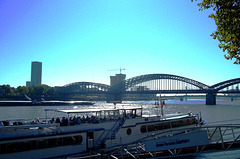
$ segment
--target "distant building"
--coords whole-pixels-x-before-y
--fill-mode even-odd
[[[26,87],[31,87],[31,81],[26,81]]]
[[[147,88],[147,86],[135,86],[131,88],[131,91],[149,91],[151,89]]]
[[[114,76],[110,76],[110,86],[113,86],[120,83],[124,81],[126,77],[126,74],[117,74]]]
[[[42,62],[33,61],[31,65],[31,86],[41,85],[42,83]]]

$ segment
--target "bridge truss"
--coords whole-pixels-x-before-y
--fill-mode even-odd
[[[179,76],[166,74],[146,74],[148,75],[143,75],[131,78],[125,81],[124,82],[126,91],[129,92],[136,92],[160,91],[170,91],[171,93],[175,91],[176,93],[181,90],[192,90],[197,91],[202,90],[206,90],[210,87],[208,86],[195,80]]]
[[[94,93],[102,93],[109,92],[110,88],[110,86],[105,84],[90,82],[77,82],[69,84],[68,84],[62,87],[58,90],[61,93],[91,93],[89,94]]]
[[[233,79],[221,82],[211,86],[212,87],[208,88],[214,90],[218,92],[224,92],[222,91],[229,92],[227,91],[231,92],[229,91],[233,92],[231,93],[239,91],[240,78],[235,78],[237,79]]]
[[[137,76],[123,81],[114,86],[110,86],[105,84],[90,82],[77,82],[66,85],[62,87],[58,87],[57,93],[62,94],[60,93],[67,94],[105,94],[115,100],[121,101],[121,96],[124,94],[156,94],[160,93],[165,94],[180,94],[193,93],[206,94],[206,101],[210,101],[209,104],[216,104],[216,93],[240,93],[239,88],[240,78],[233,79],[221,82],[217,84],[210,86],[195,80],[180,76],[167,74],[147,74],[145,75]]]
[[[215,93],[223,91],[230,90],[239,91],[240,78],[233,79],[221,82],[211,86],[202,83],[195,80],[184,77],[174,75],[166,74],[147,74],[145,75],[137,76],[123,81],[116,86],[115,85],[115,89],[111,89],[111,86],[105,84],[90,82],[77,82],[68,84],[59,88],[60,92],[69,93],[98,93],[102,92],[104,93],[111,92],[111,90],[116,91],[116,90],[127,93],[128,92],[144,92],[148,93],[150,91],[162,91],[172,93],[183,92],[183,91],[191,93],[192,92],[198,93],[207,92],[215,92]]]

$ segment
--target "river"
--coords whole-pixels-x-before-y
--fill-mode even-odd
[[[164,113],[168,114],[169,113],[174,113],[179,112],[186,113],[190,112],[195,113],[201,113],[202,117],[206,122],[208,124],[229,124],[236,123],[234,124],[240,123],[240,100],[236,100],[232,101],[228,100],[223,100],[217,99],[217,105],[205,105],[205,100],[201,99],[189,99],[184,101],[177,101],[173,100],[165,101],[166,105],[164,108]],[[7,107],[3,107],[5,106],[0,107],[0,120],[13,119],[28,119],[45,118],[47,113],[43,109],[54,108],[64,109],[79,108],[85,108],[89,107],[93,108],[100,107],[104,107],[108,108],[111,107],[115,107],[111,104],[108,104],[104,102],[97,102],[92,106],[25,106],[13,107],[15,106]],[[208,153],[202,153],[198,156],[193,158],[239,158],[240,154],[240,149],[235,149],[237,150],[221,151],[214,152]],[[137,102],[124,102],[124,104],[118,104],[117,107],[121,107],[124,105],[143,106],[145,115],[150,114],[154,114],[152,113],[159,114],[158,109],[154,108],[154,101],[139,101]],[[52,116],[58,117],[56,113],[52,112],[47,114],[48,118]]]

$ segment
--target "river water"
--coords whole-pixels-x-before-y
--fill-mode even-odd
[[[240,124],[240,100],[236,100],[232,101],[228,100],[217,100],[217,105],[205,105],[205,99],[187,99],[189,100],[181,101],[171,100],[164,102],[167,104],[164,108],[164,113],[168,114],[169,113],[174,113],[179,112],[186,113],[190,112],[200,114],[201,112],[202,117],[206,122],[208,124]],[[65,114],[57,114],[54,112],[50,112],[46,113],[43,109],[69,109],[90,108],[88,107],[95,108],[100,107],[111,108],[115,107],[111,104],[108,104],[104,102],[97,102],[92,106],[25,106],[13,107],[15,106],[7,107],[0,107],[0,120],[13,119],[33,119],[40,118],[51,117],[60,117]],[[221,159],[230,158],[240,158],[240,149],[235,149],[237,150],[221,151],[214,152],[208,153],[202,153],[198,156],[193,158],[223,158]],[[154,101],[139,101],[137,102],[124,102],[124,104],[118,104],[117,107],[121,107],[124,105],[140,106],[144,108],[144,115],[153,114],[158,114],[159,110],[154,107]]]

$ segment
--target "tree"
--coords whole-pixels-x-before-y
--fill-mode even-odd
[[[55,88],[53,87],[51,87],[47,85],[38,85],[33,87],[19,86],[16,88],[12,87],[9,85],[0,85],[0,89],[4,90],[4,94],[7,95],[26,95],[24,94],[29,95],[54,95],[55,93]]]
[[[5,91],[5,95],[14,95],[15,94],[12,87],[9,85],[2,85],[1,84],[0,89],[3,89]]]
[[[24,86],[18,86],[17,89],[17,94],[22,95],[28,94],[29,92],[29,91],[28,87]]]
[[[34,91],[33,87],[28,87],[29,93],[29,95],[33,95]]]
[[[43,95],[44,93],[44,86],[42,85],[38,85],[33,87],[33,93],[32,91],[33,94],[31,95]]]
[[[209,17],[214,19],[217,26],[217,30],[212,33],[211,35],[214,39],[218,39],[220,43],[219,48],[223,49],[224,52],[227,51],[227,54],[224,55],[226,59],[235,59],[234,65],[235,64],[240,64],[240,0],[204,0],[200,3],[197,4],[200,8],[199,10],[203,11],[203,10],[211,8],[213,9],[215,13],[210,14]]]
[[[55,88],[53,87],[51,87],[47,85],[36,85],[38,86],[30,87],[29,90],[29,94],[32,95],[54,95],[55,91]]]
[[[54,95],[55,93],[55,88],[53,87],[48,87],[46,91],[46,94],[49,95]]]

